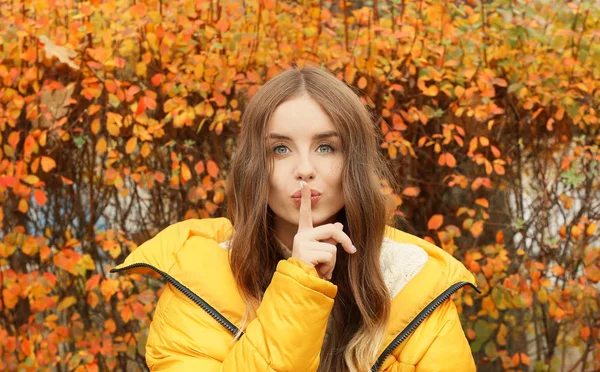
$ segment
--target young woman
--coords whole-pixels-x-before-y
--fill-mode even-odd
[[[381,181],[391,177],[383,156],[379,153],[376,126],[353,90],[329,73],[314,67],[287,70],[265,84],[251,100],[242,117],[242,128],[230,170],[227,218],[192,219],[173,224],[136,249],[112,272],[155,273],[169,281],[155,310],[146,345],[146,360],[151,370],[198,371],[397,371],[474,371],[475,365],[451,295],[467,284],[476,289],[473,275],[458,261],[438,247],[386,224],[394,216],[387,197],[381,190]]]

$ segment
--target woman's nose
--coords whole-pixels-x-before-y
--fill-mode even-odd
[[[298,157],[300,158],[296,167],[296,178],[299,179],[305,180],[314,178],[315,174],[315,169],[311,161],[307,155]]]

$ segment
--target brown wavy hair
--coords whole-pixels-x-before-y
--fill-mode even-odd
[[[380,268],[380,252],[386,224],[393,220],[393,203],[382,190],[382,181],[392,182],[392,177],[387,162],[379,150],[380,135],[372,117],[355,92],[347,85],[329,72],[317,67],[308,66],[301,69],[295,68],[284,71],[264,84],[250,101],[243,114],[241,132],[233,155],[228,182],[227,215],[234,227],[230,248],[230,263],[239,291],[247,305],[240,331],[244,329],[248,320],[254,316],[279,261],[284,258],[273,238],[272,221],[273,213],[268,206],[269,177],[273,164],[273,159],[266,140],[268,125],[276,108],[284,102],[306,94],[316,101],[328,116],[341,136],[342,149],[345,158],[342,176],[345,204],[337,217],[358,251],[353,255],[338,253],[336,274],[331,281],[339,287],[329,322],[328,333],[321,350],[319,371],[368,371],[376,359],[388,321],[390,306],[390,296]],[[338,252],[343,251],[338,244]]]

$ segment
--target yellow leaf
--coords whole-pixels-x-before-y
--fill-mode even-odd
[[[121,254],[121,248],[120,244],[116,243],[115,244],[111,244],[108,250],[109,253],[112,258],[115,259]]]
[[[141,148],[141,153],[142,157],[146,158],[151,152],[151,149],[149,144],[147,143],[149,142],[144,142]]]
[[[126,148],[125,149],[127,154],[130,154],[134,152],[137,146],[137,137],[133,137],[129,139],[126,144]]]
[[[503,346],[505,346],[507,342],[508,328],[502,323],[501,322],[497,335],[497,341],[498,345]]]
[[[589,225],[588,226],[586,230],[586,234],[590,236],[592,236],[595,232],[597,227],[597,223],[595,222],[594,222]]]
[[[546,289],[542,287],[537,293],[537,296],[540,303],[545,304],[548,300],[548,294]]]
[[[107,129],[110,135],[115,136],[113,137],[118,137],[120,133],[120,129],[118,125],[116,123],[109,121],[107,123]]]
[[[57,308],[58,313],[59,312],[63,311],[71,306],[76,303],[76,299],[74,296],[70,296],[68,297],[67,297],[61,301]]]
[[[107,142],[105,138],[106,137],[102,137],[97,141],[95,149],[97,153],[97,154],[101,155],[105,153],[107,149]]]
[[[147,74],[147,64],[144,64],[146,63],[139,61],[136,65],[136,72],[137,76],[145,78]]]
[[[458,85],[454,88],[454,92],[457,97],[460,98],[462,97],[465,91],[465,90],[462,86]]]
[[[20,199],[18,206],[18,210],[22,213],[26,213],[27,212],[29,207],[26,199]]]
[[[98,118],[94,119],[91,125],[91,130],[93,134],[97,134],[99,132],[100,128],[100,120],[101,119]]]
[[[39,183],[39,179],[37,176],[33,175],[28,175],[23,178],[23,182],[28,183],[26,184],[35,185],[38,181]]]
[[[47,173],[56,167],[56,163],[54,159],[51,158],[46,156],[42,156],[41,161],[41,165],[43,170]]]

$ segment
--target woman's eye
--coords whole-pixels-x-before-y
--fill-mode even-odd
[[[329,151],[324,153],[334,152],[333,151],[335,150],[332,146],[327,144],[324,144],[319,147],[320,148],[328,148],[331,150]]]
[[[273,150],[276,154],[281,155],[286,154],[283,152],[278,152],[277,150],[281,148],[286,149],[288,148],[282,145],[278,145],[273,148]]]
[[[284,145],[278,145],[273,147],[273,152],[277,155],[284,155],[288,153],[282,150],[280,152],[280,149],[289,149]],[[318,149],[324,148],[328,148],[330,150],[328,151],[317,151],[320,153],[326,154],[335,151],[335,149],[333,146],[326,144],[321,144]]]

